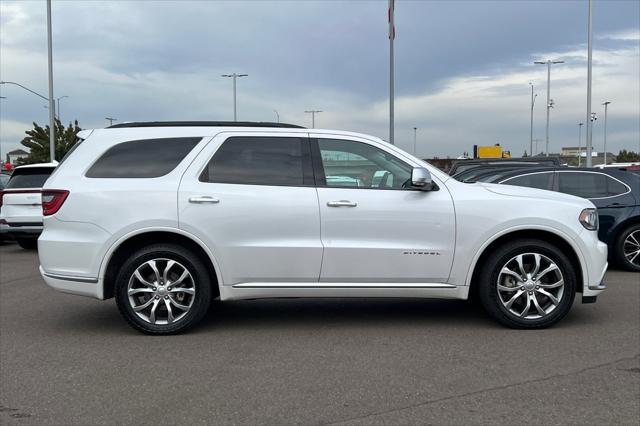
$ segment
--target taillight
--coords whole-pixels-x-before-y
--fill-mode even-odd
[[[46,216],[52,215],[58,212],[58,211],[62,206],[66,199],[70,191],[62,190],[42,190],[42,205],[43,215]]]

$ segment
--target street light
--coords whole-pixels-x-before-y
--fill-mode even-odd
[[[533,118],[535,99],[537,98],[537,94],[534,95],[534,86],[532,82],[528,82],[531,87],[531,104],[530,125],[530,146],[529,155],[532,155],[533,151]]]
[[[545,61],[535,61],[534,64],[547,64],[547,98],[546,121],[546,156],[549,156],[549,122],[550,108],[552,108],[554,103],[550,98],[550,87],[551,65],[554,64],[560,64],[565,62],[563,61],[556,61],[549,60]]]
[[[578,149],[578,167],[582,166],[581,165],[581,129],[584,124],[585,123],[578,123],[579,129]]]
[[[315,114],[323,112],[322,110],[306,110],[305,113],[310,113],[312,116],[312,128],[315,128]]]
[[[109,126],[112,126],[113,125],[113,121],[117,121],[117,119],[116,118],[106,117],[104,118],[109,121]]]
[[[49,101],[49,98],[46,97],[24,86],[20,84],[15,82],[5,81],[0,81],[0,85],[8,84],[15,85],[29,92],[38,96],[47,101]]]
[[[588,49],[587,72],[587,103],[586,126],[587,124],[586,133],[586,167],[592,167],[592,124],[593,120],[589,120],[592,116],[591,106],[592,74],[592,0],[588,0]]]
[[[414,133],[414,143],[413,152],[414,156],[416,156],[416,152],[417,134],[417,127],[413,127]]]
[[[234,121],[237,121],[237,107],[236,86],[236,81],[238,77],[245,77],[249,75],[247,74],[240,74],[235,73],[231,74],[225,74],[220,76],[228,78],[233,78],[233,103]]]
[[[277,123],[281,122],[280,121],[280,117],[278,111],[274,109],[273,111],[275,112],[277,119]]]
[[[61,121],[60,104],[60,100],[64,98],[69,98],[69,96],[65,95],[60,97],[59,97],[56,99],[57,103],[57,116],[59,121]]]
[[[605,111],[604,132],[604,165],[608,164],[607,163],[607,121],[608,105],[612,102],[608,101],[605,101],[602,105],[606,106],[605,107]]]

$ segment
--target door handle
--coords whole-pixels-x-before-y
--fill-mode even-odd
[[[197,197],[192,197],[187,200],[191,203],[201,204],[204,203],[209,203],[216,204],[220,202],[220,200],[209,196],[201,196]]]
[[[330,207],[356,207],[358,203],[346,200],[340,200],[338,201],[331,201],[327,202],[327,206]]]

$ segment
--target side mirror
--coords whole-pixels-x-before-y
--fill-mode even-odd
[[[431,191],[434,187],[430,172],[425,168],[417,167],[413,168],[411,176],[411,185],[415,188],[424,191]]]

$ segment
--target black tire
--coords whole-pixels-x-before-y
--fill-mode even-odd
[[[118,308],[122,316],[133,328],[146,334],[161,335],[178,334],[194,326],[201,321],[206,314],[211,304],[211,285],[213,284],[209,270],[199,257],[181,246],[170,244],[155,244],[143,248],[132,254],[122,267],[116,279],[115,288],[115,297]],[[129,299],[128,289],[129,282],[136,270],[147,262],[156,259],[169,259],[177,262],[192,275],[191,284],[195,290],[195,295],[186,297],[193,297],[191,306],[181,318],[172,323],[162,324],[154,324],[140,317],[134,310]],[[158,312],[168,310],[159,303]],[[154,297],[142,295],[141,297]]]
[[[15,240],[17,241],[17,242],[20,247],[26,250],[36,250],[37,248],[37,239],[33,238],[29,239],[30,238],[19,238]]]
[[[629,259],[625,256],[624,247],[625,249],[625,242],[630,235],[634,232],[634,238],[639,242],[637,235],[640,235],[640,224],[636,224],[630,226],[621,232],[621,233],[616,240],[613,252],[615,263],[620,267],[626,270],[636,272],[640,272],[640,255],[634,259]],[[634,260],[636,263],[630,261]]]
[[[537,329],[544,328],[554,325],[566,315],[572,306],[575,297],[577,280],[574,267],[562,251],[555,246],[542,240],[530,239],[520,239],[505,244],[496,248],[483,265],[475,285],[478,285],[477,292],[483,307],[490,316],[507,327],[522,329]],[[535,253],[545,256],[556,264],[561,274],[564,284],[563,292],[555,308],[540,318],[531,319],[519,317],[506,308],[500,298],[497,287],[500,273],[510,260],[523,253]],[[531,291],[524,291],[523,297],[527,298]],[[534,289],[537,298],[540,294]],[[527,272],[531,272],[530,268]]]

